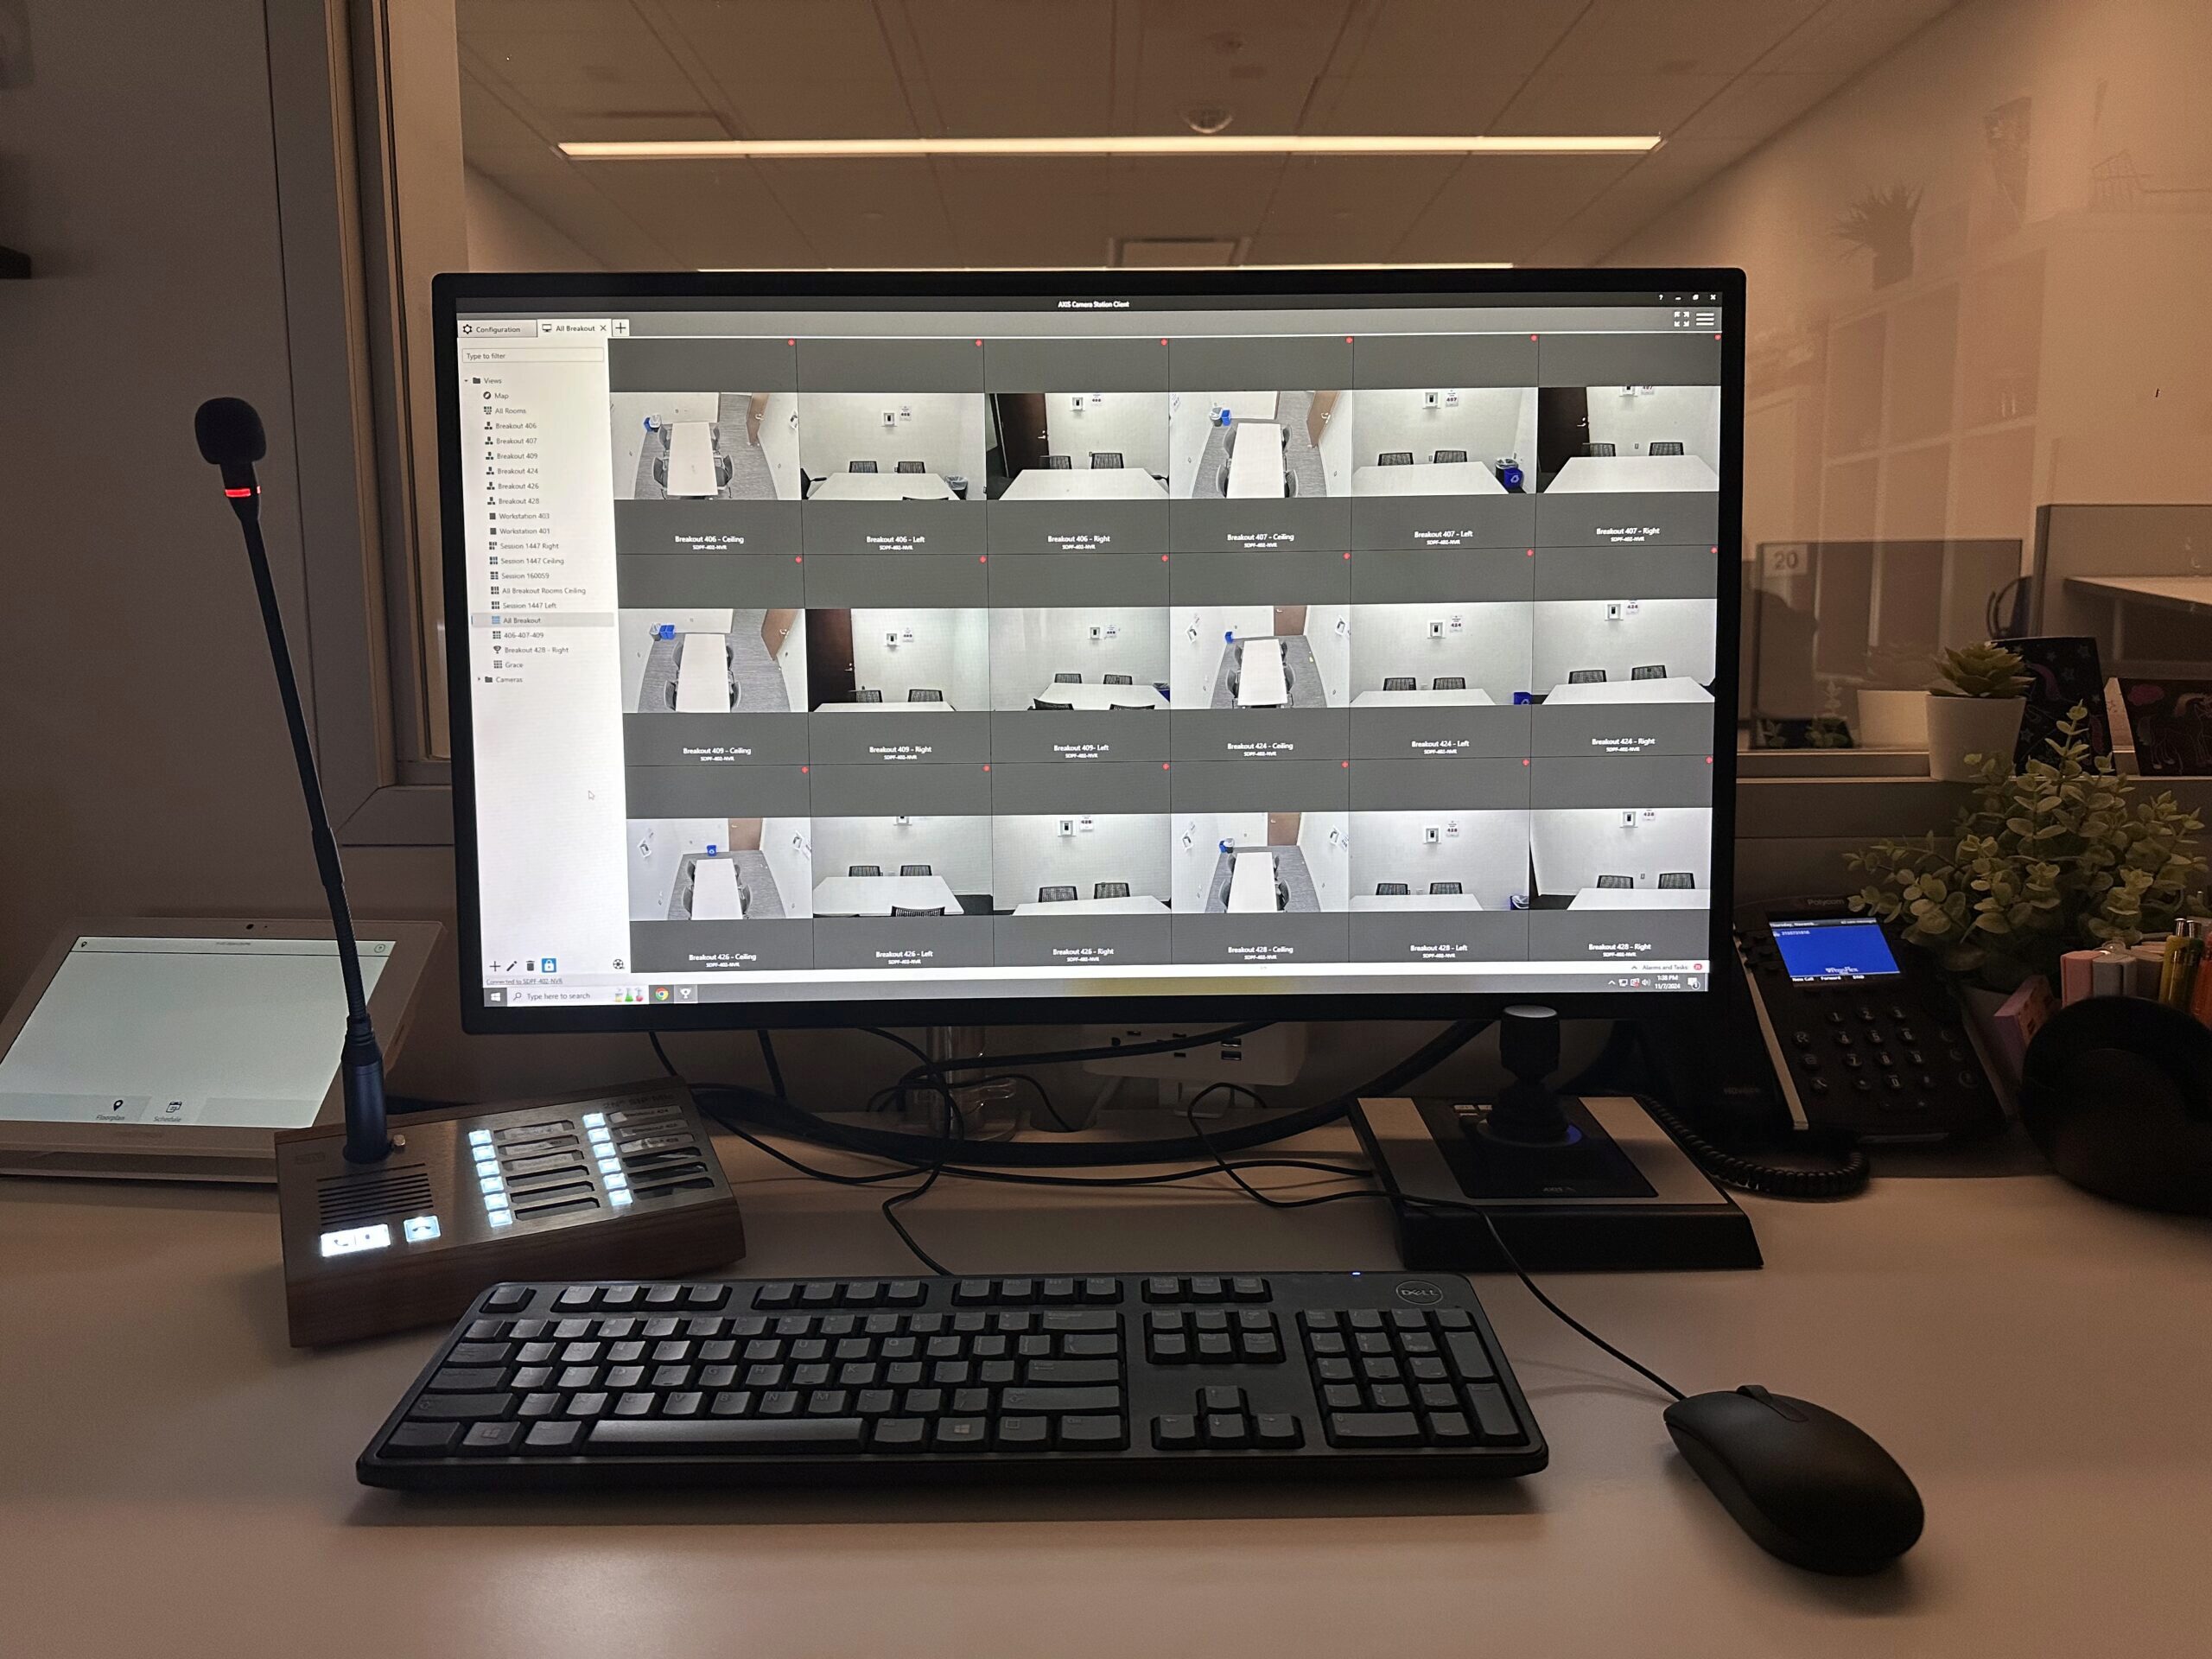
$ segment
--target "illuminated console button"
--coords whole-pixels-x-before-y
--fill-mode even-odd
[[[492,1210],[487,1216],[488,1224],[495,1228],[511,1225],[513,1218],[511,1211],[504,1208]]]
[[[423,1215],[406,1218],[402,1224],[404,1236],[408,1243],[419,1243],[433,1241],[440,1237],[440,1224],[435,1215]]]
[[[626,1187],[611,1188],[609,1194],[610,1203],[616,1206],[626,1206],[632,1202],[633,1195]]]
[[[391,1229],[387,1224],[379,1223],[359,1228],[323,1233],[319,1239],[320,1253],[324,1258],[386,1248],[391,1243]]]
[[[582,1120],[586,1128],[596,1128],[605,1127],[607,1121],[606,1116],[603,1112],[594,1111],[585,1115]]]

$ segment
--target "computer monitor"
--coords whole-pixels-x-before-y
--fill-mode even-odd
[[[435,293],[464,1022],[479,1032],[1138,1019],[1450,1017],[1535,998],[1577,1014],[1649,1014],[1708,996],[1730,895],[1742,380],[1741,276],[1732,271],[1599,270],[440,276]]]

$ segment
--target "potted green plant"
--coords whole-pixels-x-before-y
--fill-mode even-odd
[[[2024,692],[2030,682],[2020,656],[2000,645],[1981,643],[1947,652],[1936,661],[1940,677],[1930,686],[1926,714],[1930,777],[1942,780],[1968,783],[1980,776],[1983,758],[1997,758],[2010,765],[2025,707]]]
[[[2195,848],[2203,823],[2165,791],[2147,800],[2133,799],[2133,781],[2088,751],[2085,709],[2076,704],[2049,742],[2050,758],[2034,758],[2016,775],[2006,753],[1985,760],[1973,803],[1961,811],[1948,834],[1881,842],[1846,855],[1848,866],[1871,878],[1852,903],[1902,926],[1906,943],[1934,953],[1945,969],[1974,988],[2005,994],[2035,974],[2056,981],[2059,958],[2065,951],[2166,935],[2208,867]]]

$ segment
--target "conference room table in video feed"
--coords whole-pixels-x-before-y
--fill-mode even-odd
[[[1122,914],[1169,914],[1169,906],[1160,899],[1145,894],[1117,898],[1031,901],[1016,905],[1012,912],[1014,917],[1045,917],[1080,914],[1119,915]]]
[[[1496,706],[1494,697],[1478,686],[1460,689],[1370,690],[1356,694],[1351,705],[1356,708],[1391,707]]]
[[[728,669],[728,649],[725,635],[709,632],[694,632],[684,634],[676,690],[676,709],[679,712],[729,713],[733,700]]]
[[[1589,887],[1580,890],[1567,906],[1571,910],[1700,910],[1710,907],[1710,892],[1700,889],[1666,888],[1611,888]]]
[[[1279,909],[1274,856],[1272,850],[1264,849],[1236,853],[1234,857],[1231,884],[1227,899],[1227,910],[1232,912],[1274,912]]]
[[[825,702],[817,706],[813,712],[817,714],[846,713],[880,714],[893,712],[956,712],[954,705],[941,700],[912,701],[900,700],[880,702]]]
[[[672,423],[667,467],[666,493],[671,497],[709,498],[719,494],[709,422],[690,421]]]
[[[1285,493],[1283,465],[1284,431],[1280,424],[1273,422],[1240,421],[1234,423],[1227,497],[1241,499],[1281,498]]]
[[[1242,644],[1240,675],[1236,701],[1239,707],[1271,708],[1287,704],[1289,696],[1283,660],[1282,642],[1278,637],[1245,639]]]
[[[1473,461],[1384,466],[1374,463],[1356,467],[1351,479],[1353,495],[1427,495],[1495,494],[1507,493],[1488,465]]]
[[[1166,707],[1167,700],[1154,686],[1132,684],[1106,684],[1056,682],[1037,691],[1036,701],[1067,704],[1077,711],[1096,711],[1112,709],[1156,709]]]
[[[1405,894],[1353,894],[1349,900],[1349,909],[1357,912],[1481,911],[1486,908],[1476,896],[1464,893],[1445,894],[1415,893]]]
[[[830,474],[816,481],[809,499],[819,501],[950,500],[956,493],[942,476],[932,474],[899,474],[893,472],[860,474],[848,472]]]
[[[690,914],[694,921],[741,919],[744,915],[743,894],[734,861],[702,856],[692,866],[693,890]]]
[[[1640,680],[1630,678],[1596,682],[1561,683],[1552,689],[1546,697],[1546,706],[1637,702],[1712,702],[1711,692],[1689,677],[1671,676]]]
[[[1006,500],[1166,499],[1167,489],[1143,469],[1126,467],[1118,468],[1061,469],[1028,468],[1014,477],[1000,499]]]
[[[1719,480],[1711,467],[1699,456],[1678,455],[1584,456],[1569,459],[1548,487],[1545,493],[1717,491]]]
[[[894,911],[941,911],[949,915],[960,914],[960,906],[950,887],[940,876],[867,875],[830,877],[816,884],[812,902],[813,914],[821,918],[889,917]]]

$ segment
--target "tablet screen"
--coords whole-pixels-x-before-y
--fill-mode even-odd
[[[310,1125],[334,1078],[343,1034],[345,1002],[334,942],[316,939],[79,937],[0,1064],[0,1120],[289,1128]],[[361,940],[364,991],[372,992],[394,947],[391,941]]]

